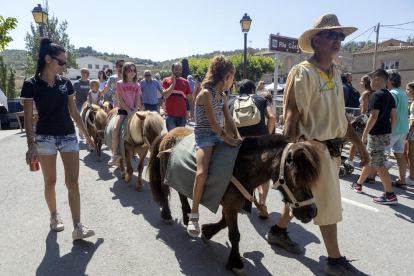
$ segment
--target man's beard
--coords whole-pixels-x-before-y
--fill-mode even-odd
[[[182,73],[174,73],[174,75],[177,79],[181,77]]]

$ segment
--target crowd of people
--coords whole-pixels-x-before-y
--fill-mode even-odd
[[[63,220],[57,211],[55,190],[57,150],[59,151],[65,170],[65,181],[68,191],[74,229],[72,233],[73,239],[83,239],[95,235],[94,231],[81,222],[79,186],[79,145],[73,122],[78,126],[80,139],[85,139],[91,149],[95,147],[79,114],[84,103],[103,105],[107,103],[118,109],[113,135],[113,154],[108,164],[113,166],[118,160],[119,131],[124,120],[139,110],[164,111],[167,131],[184,126],[194,120],[197,171],[193,191],[193,203],[187,232],[193,237],[200,236],[199,207],[214,145],[221,140],[233,147],[239,146],[246,137],[256,137],[275,133],[276,117],[272,108],[272,94],[265,89],[263,81],[256,86],[251,80],[242,80],[239,84],[239,98],[229,99],[236,70],[233,63],[220,54],[212,59],[204,81],[198,75],[182,78],[182,64],[174,63],[171,67],[171,76],[163,79],[157,74],[153,77],[150,70],[145,70],[141,80],[133,63],[122,60],[116,61],[117,76],[109,68],[98,73],[98,79],[89,81],[89,70],[81,69],[81,78],[72,85],[69,79],[60,76],[67,62],[64,49],[47,38],[41,38],[36,74],[24,82],[21,95],[24,102],[25,122],[28,148],[26,159],[28,165],[35,156],[39,156],[45,184],[45,197],[50,213],[50,226],[55,232],[64,230]],[[341,146],[341,138],[345,136],[352,142],[349,158],[351,162],[358,151],[363,169],[357,181],[350,184],[352,190],[361,193],[363,183],[372,183],[378,173],[386,191],[382,196],[372,199],[378,204],[396,204],[398,201],[392,187],[406,189],[406,184],[414,184],[414,170],[405,178],[406,166],[414,163],[414,125],[408,126],[408,97],[414,97],[414,83],[408,83],[405,93],[401,88],[401,77],[398,71],[377,69],[361,79],[362,95],[356,98],[351,75],[341,75],[333,60],[345,38],[358,29],[351,27],[342,27],[334,14],[319,17],[313,27],[300,36],[299,45],[302,51],[312,53],[312,57],[294,67],[289,74],[284,93],[283,116],[285,134],[293,141],[316,141],[325,170],[312,191],[318,211],[313,220],[320,228],[328,255],[325,271],[327,275],[355,275],[360,272],[340,253],[336,226],[342,219],[342,211],[339,175]],[[294,253],[302,253],[302,247],[290,239],[287,228],[292,218],[289,208],[285,205],[278,220],[268,232],[268,241]],[[345,106],[356,106],[355,99],[367,118],[366,127],[360,139],[346,116]],[[392,150],[397,160],[399,179],[393,183],[386,167],[385,153],[388,149]],[[267,210],[266,199],[270,185],[267,181],[259,187],[259,204]],[[39,117],[35,134],[33,128],[33,105],[37,108]],[[410,104],[410,119],[414,121],[414,104]],[[251,111],[241,113],[239,106]],[[259,212],[259,217],[266,218],[266,214]]]

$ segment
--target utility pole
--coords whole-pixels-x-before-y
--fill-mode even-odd
[[[373,70],[375,70],[376,58],[377,53],[378,41],[379,33],[380,23],[378,23],[376,29],[376,38],[375,49],[374,53],[373,66]]]

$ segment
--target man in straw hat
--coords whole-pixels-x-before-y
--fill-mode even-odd
[[[299,46],[303,52],[315,53],[309,60],[301,63],[293,68],[288,77],[285,90],[283,115],[285,119],[285,134],[295,141],[308,140],[314,140],[318,141],[317,145],[320,149],[320,158],[323,163],[323,167],[319,181],[312,189],[318,211],[314,220],[315,225],[319,225],[329,257],[325,269],[326,275],[356,275],[360,272],[350,264],[348,260],[340,254],[337,237],[337,223],[342,220],[342,211],[339,176],[340,160],[340,149],[335,153],[328,150],[329,145],[341,144],[340,137],[347,136],[352,143],[356,145],[361,157],[361,165],[365,165],[369,160],[369,156],[362,142],[358,137],[351,126],[345,114],[345,109],[342,82],[340,73],[333,63],[334,56],[340,51],[341,41],[358,29],[351,27],[341,27],[335,14],[329,14],[318,17],[313,28],[300,35]],[[286,205],[277,223],[268,232],[268,242],[283,246],[286,250],[296,253],[302,253],[302,247],[291,240],[287,234],[286,229],[292,218],[289,214],[289,210]]]

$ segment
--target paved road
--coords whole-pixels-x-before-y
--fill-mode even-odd
[[[24,161],[26,135],[17,131],[0,131],[0,221],[0,275],[214,275],[232,275],[224,266],[230,250],[226,230],[222,231],[207,246],[199,239],[190,238],[182,225],[179,200],[176,192],[172,193],[171,206],[175,222],[174,226],[167,226],[160,220],[158,206],[153,202],[147,181],[145,191],[140,193],[135,188],[137,161],[133,162],[136,171],[131,184],[126,184],[120,177],[120,172],[106,164],[109,159],[108,150],[103,151],[104,162],[98,163],[95,153],[86,152],[86,145],[81,142],[80,163],[80,186],[82,201],[82,222],[96,231],[96,236],[85,241],[73,242],[71,236],[71,218],[64,181],[62,163],[58,161],[58,182],[56,187],[58,208],[67,228],[61,233],[50,231],[48,210],[43,195],[43,181],[41,172],[30,172]],[[348,188],[348,183],[355,176],[348,176],[341,180],[344,220],[337,226],[342,255],[354,260],[353,264],[366,273],[374,275],[412,275],[414,269],[413,258],[414,187],[410,187],[408,191],[396,190],[400,204],[394,207],[372,204],[372,197],[380,195],[383,189],[380,183],[364,187],[364,194],[356,194]],[[242,213],[238,216],[241,235],[240,251],[249,275],[322,275],[325,264],[326,254],[319,228],[311,223],[305,225],[294,219],[288,230],[292,238],[306,248],[304,254],[296,255],[267,243],[265,237],[270,226],[275,223],[283,206],[279,192],[271,190],[268,198],[269,220],[259,220],[255,207],[251,214]],[[201,212],[201,222],[214,222],[220,220],[220,211],[216,215],[202,207]],[[392,172],[394,179],[397,171],[393,168]]]

